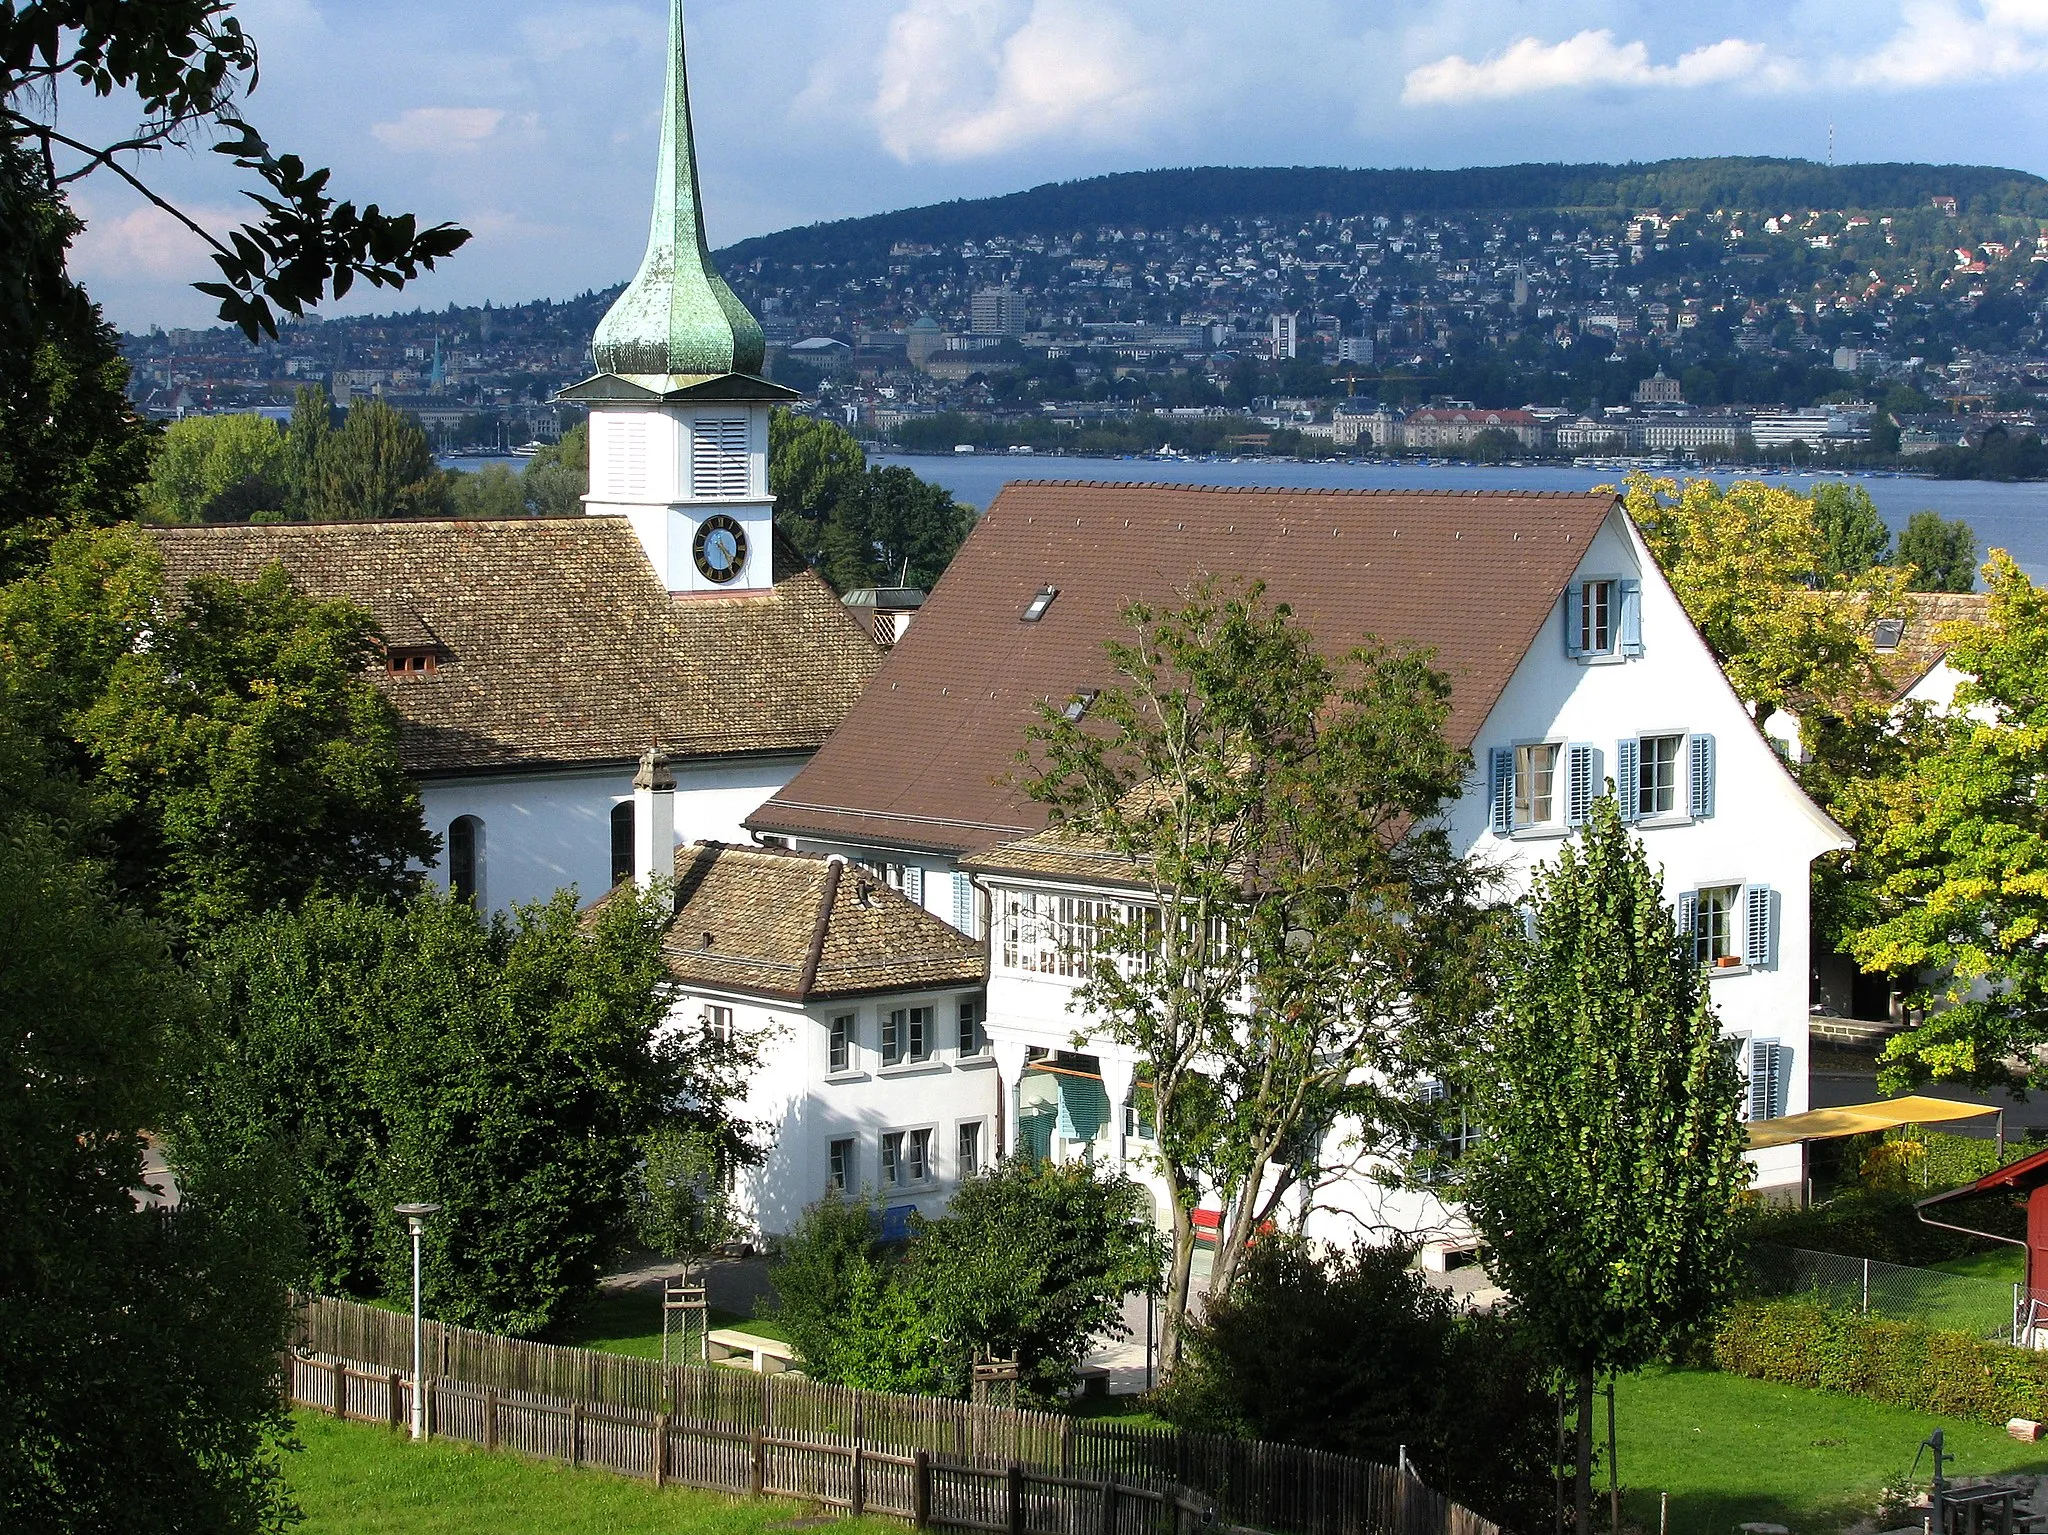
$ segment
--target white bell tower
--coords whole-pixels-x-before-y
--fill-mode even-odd
[[[659,170],[649,245],[638,274],[599,325],[592,347],[598,374],[561,392],[562,401],[590,405],[590,516],[622,516],[631,523],[658,575],[674,594],[737,595],[767,591],[774,585],[773,500],[768,487],[768,419],[774,406],[801,396],[762,378],[766,349],[762,328],[714,268],[704,234],[688,94],[682,0],[671,0],[671,48]]]

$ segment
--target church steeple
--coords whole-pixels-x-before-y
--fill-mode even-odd
[[[715,269],[705,239],[691,121],[685,52],[683,0],[671,0],[671,39],[661,150],[649,246],[638,274],[599,325],[593,342],[594,361],[600,373],[623,377],[760,375],[766,362],[764,330]]]

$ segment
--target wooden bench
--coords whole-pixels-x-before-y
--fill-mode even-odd
[[[761,1374],[778,1374],[793,1370],[795,1355],[792,1346],[782,1341],[735,1329],[726,1328],[711,1331],[708,1337],[708,1354],[711,1362],[747,1368]]]

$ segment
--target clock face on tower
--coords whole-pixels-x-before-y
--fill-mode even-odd
[[[696,567],[705,579],[717,584],[729,584],[741,575],[747,559],[748,543],[743,526],[730,516],[718,514],[707,518],[699,527],[694,544],[694,556]]]

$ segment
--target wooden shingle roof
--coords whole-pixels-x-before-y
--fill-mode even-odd
[[[880,650],[825,584],[781,546],[770,592],[735,596],[671,596],[623,518],[439,520],[154,529],[173,586],[205,574],[247,581],[277,562],[309,596],[352,601],[372,611],[390,645],[436,649],[437,670],[383,679],[403,721],[401,752],[410,771],[428,775],[628,762],[655,744],[673,758],[814,751],[847,715],[879,661]]]
[[[671,975],[682,984],[799,1003],[871,994],[982,984],[987,972],[985,948],[859,868],[835,858],[702,841],[679,849],[676,862],[676,915],[662,947]]]
[[[1353,492],[1024,481],[1007,486],[978,524],[846,723],[790,783],[748,819],[753,830],[964,855],[1042,830],[1046,813],[1011,782],[1037,704],[1064,700],[1109,681],[1104,640],[1125,635],[1120,613],[1134,599],[1168,608],[1195,578],[1260,579],[1332,655],[1368,639],[1430,648],[1453,684],[1450,737],[1468,747],[1618,500],[1611,494]],[[1041,588],[1058,591],[1036,623],[1021,619]]]

